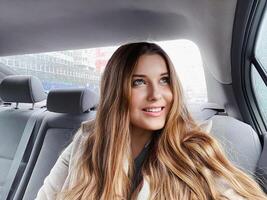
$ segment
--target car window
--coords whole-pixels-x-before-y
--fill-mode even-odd
[[[46,91],[56,88],[83,87],[87,87],[99,93],[99,85],[102,73],[106,65],[108,60],[117,48],[117,46],[113,46],[111,47],[103,47],[86,49],[74,50],[22,55],[2,57],[0,58],[0,62],[15,70],[18,74],[33,75],[40,78]],[[176,71],[182,83],[188,103],[199,103],[207,101],[207,92],[202,61],[198,47],[192,42],[188,40],[174,40],[170,41],[165,41],[157,42],[167,53],[170,57],[176,69]],[[193,78],[192,74],[198,74]]]
[[[251,73],[252,81],[252,85],[256,100],[257,100],[258,106],[261,113],[263,117],[265,122],[267,122],[267,88],[263,80],[256,69],[254,65],[253,64]]]
[[[266,70],[267,70],[267,34],[266,36],[267,28],[267,14],[265,13],[261,23],[260,28],[257,35],[255,50],[255,56],[261,64],[262,67]]]
[[[267,89],[263,78],[267,78],[267,34],[266,36],[267,28],[267,17],[266,13],[265,13],[262,19],[257,35],[255,49],[255,59],[254,64],[256,65],[252,65],[251,71],[251,75],[252,87],[254,94],[258,107],[259,110],[265,122],[266,125],[267,123]]]

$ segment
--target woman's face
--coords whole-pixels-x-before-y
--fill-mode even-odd
[[[134,128],[152,131],[160,129],[164,127],[167,115],[169,113],[173,97],[170,87],[168,71],[166,64],[163,58],[156,54],[154,55],[144,55],[139,58],[138,62],[133,74],[131,84],[131,92],[130,119],[131,124]]]

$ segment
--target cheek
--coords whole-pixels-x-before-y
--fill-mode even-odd
[[[130,122],[134,125],[138,124],[138,119],[140,118],[140,114],[139,110],[141,106],[140,103],[140,96],[139,96],[140,94],[136,92],[132,92],[131,102],[130,107]]]
[[[165,100],[167,104],[168,112],[170,110],[173,100],[173,95],[171,90],[169,89],[170,90],[166,90],[164,94],[165,98]]]
[[[131,97],[131,101],[130,110],[132,110],[132,111],[137,108],[140,108],[142,103],[145,96],[145,92],[144,91],[140,92],[140,91],[133,90],[131,94],[132,94]]]
[[[164,95],[166,100],[168,104],[171,104],[173,100],[173,95],[171,89],[169,89],[171,88],[167,89],[164,91]]]

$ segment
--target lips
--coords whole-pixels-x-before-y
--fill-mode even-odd
[[[148,107],[141,110],[145,113],[144,114],[150,117],[158,117],[162,115],[164,108],[165,107]]]
[[[148,112],[156,113],[161,111],[165,108],[162,106],[163,107],[160,106],[158,107],[147,107],[141,110]]]

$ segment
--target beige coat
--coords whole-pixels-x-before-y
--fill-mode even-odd
[[[66,189],[69,184],[70,174],[69,172],[72,171],[73,161],[73,157],[74,153],[79,149],[80,143],[83,138],[82,134],[76,133],[81,135],[74,140],[63,152],[58,159],[56,163],[52,169],[49,175],[45,178],[43,186],[40,189],[37,195],[36,200],[53,200],[56,198],[56,194],[60,191]],[[216,177],[216,181],[220,192],[230,200],[244,200],[244,198],[240,196],[222,179]],[[143,186],[138,196],[138,200],[144,200],[148,199],[150,192],[148,181],[145,177]],[[211,122],[208,122],[208,124],[202,125],[208,132],[211,128]]]

